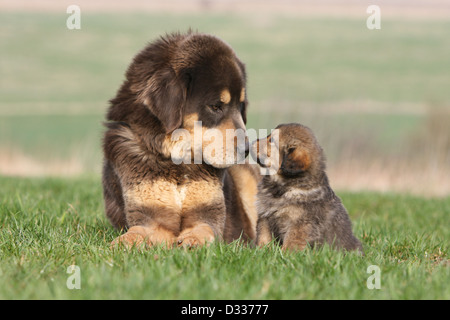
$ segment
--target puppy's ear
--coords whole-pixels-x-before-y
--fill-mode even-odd
[[[166,131],[166,133],[169,133],[181,126],[186,100],[189,81],[188,75],[176,75],[174,70],[170,68],[167,68],[156,71],[148,81],[145,88],[140,93],[138,99],[148,107],[156,117],[160,120]]]
[[[295,176],[307,170],[311,165],[311,157],[305,149],[295,148],[290,149],[284,154],[281,166],[280,167],[281,173],[286,176]]]

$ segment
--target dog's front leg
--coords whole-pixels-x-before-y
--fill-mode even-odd
[[[226,217],[226,207],[221,184],[217,181],[192,181],[186,187],[186,198],[182,205],[181,228],[181,232],[177,239],[178,246],[191,247],[206,245],[216,240],[222,240]]]
[[[204,211],[200,214],[192,212],[184,217],[182,223],[182,231],[177,239],[178,246],[180,246],[189,248],[199,246],[207,245],[216,240],[223,240],[223,232],[225,220],[225,208],[222,210],[205,210],[200,207],[199,210]]]
[[[111,245],[122,244],[128,247],[139,245],[144,243],[150,246],[161,244],[169,246],[175,243],[180,231],[181,219],[181,207],[177,199],[176,184],[161,180],[157,181],[142,182],[138,184],[128,184],[124,189],[125,214],[128,227],[127,232],[113,241]]]
[[[168,212],[165,210],[154,210],[147,208],[134,208],[126,212],[127,218],[131,226],[126,233],[120,236],[113,241],[111,245],[114,246],[118,244],[121,244],[127,247],[138,246],[145,244],[149,246],[157,245],[161,244],[170,247],[175,243],[177,235],[179,234],[180,216],[174,212]]]
[[[319,229],[314,227],[311,223],[297,222],[292,225],[288,230],[284,236],[282,248],[290,250],[303,250],[309,246],[314,246],[315,243],[318,242],[320,235]]]
[[[256,244],[261,247],[266,245],[270,243],[273,239],[273,234],[270,228],[270,226],[269,221],[267,217],[259,217],[257,223],[257,231]]]

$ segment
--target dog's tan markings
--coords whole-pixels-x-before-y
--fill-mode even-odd
[[[269,224],[268,220],[264,218],[260,218],[258,222],[257,239],[256,243],[258,246],[262,246],[266,245],[272,241],[272,235]]]
[[[129,249],[133,247],[139,247],[145,244],[149,246],[163,244],[169,247],[173,245],[176,239],[174,234],[170,231],[160,226],[155,225],[151,227],[133,226],[124,234],[117,238],[111,243],[111,247],[114,247],[118,245],[122,245]]]
[[[268,159],[269,158],[271,157],[272,145],[269,141],[270,138],[265,140],[265,144],[263,146],[263,152],[265,152]]]
[[[162,142],[161,148],[161,152],[164,156],[168,158],[172,156],[172,152],[176,146],[180,152],[187,147],[186,144],[190,144],[193,142],[189,138],[193,139],[194,129],[194,125],[197,120],[198,122],[198,113],[193,113],[187,115],[183,117],[183,124],[181,129],[187,130],[185,131],[175,131],[170,134],[165,135]],[[175,156],[179,156],[177,153]]]
[[[293,161],[295,161],[299,166],[302,170],[306,170],[310,167],[311,163],[311,159],[307,151],[305,150],[297,149],[293,152],[292,157]]]
[[[183,204],[184,200],[185,202],[187,186],[186,184],[181,184],[183,185],[177,186],[177,193],[175,197],[176,203],[180,208],[181,210],[183,206]]]
[[[215,231],[223,228],[223,223],[219,217],[213,217],[207,218],[215,220],[207,223],[204,222],[204,208],[220,208],[224,202],[224,197],[221,184],[217,181],[193,180],[186,185],[185,195],[185,199],[182,206],[182,230],[178,238],[178,246],[190,247],[207,244],[213,241],[216,237]],[[213,225],[215,229],[213,230]]]
[[[201,245],[207,245],[214,241],[215,237],[212,228],[208,224],[204,223],[199,223],[194,227],[183,230],[178,238],[177,245],[184,247],[195,247]]]
[[[112,244],[113,246],[122,242],[127,247],[144,244],[151,246],[157,244],[170,245],[175,242],[179,231],[180,219],[183,205],[186,195],[186,186],[180,186],[163,178],[151,181],[146,181],[124,188],[125,211],[136,210],[136,208],[154,208],[154,210],[165,211],[168,216],[164,217],[156,218],[150,223],[144,226],[140,225],[136,225],[137,221],[129,220],[128,222],[131,226],[128,232],[116,239]]]
[[[230,133],[236,132],[236,126],[232,118],[228,118],[219,125],[212,129],[204,130],[202,144],[203,160],[215,166],[220,166],[227,167],[234,163],[237,155],[235,151],[237,146],[235,140],[235,136]]]
[[[210,181],[200,180],[193,180],[188,183],[184,192],[183,213],[202,206],[217,203],[224,201],[222,188],[219,183],[214,183]]]
[[[187,129],[192,128],[193,128],[196,121],[198,121],[199,118],[198,113],[192,113],[183,117],[183,128]]]
[[[226,134],[227,130],[235,130],[236,128],[232,119],[230,118],[228,118],[215,128],[215,129],[220,130],[224,139],[226,138]],[[225,140],[224,141],[225,143]]]
[[[245,101],[245,96],[246,92],[245,88],[242,88],[240,95],[240,100],[238,101],[243,102]]]
[[[139,184],[134,185],[124,190],[124,199],[128,207],[148,207],[152,206],[159,207],[164,207],[176,211],[180,211],[179,201],[177,201],[177,197],[179,197],[179,193],[176,184],[163,178],[152,181],[142,182]]]
[[[220,101],[224,103],[225,104],[226,104],[230,103],[231,99],[231,95],[228,89],[224,89],[224,91],[223,89],[220,95]]]

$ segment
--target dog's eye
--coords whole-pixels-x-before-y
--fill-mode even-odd
[[[288,154],[290,154],[295,151],[296,148],[292,147],[288,149]]]
[[[221,112],[222,110],[222,105],[218,104],[214,104],[212,105],[207,106],[213,111],[216,112]]]
[[[239,105],[240,112],[242,112],[245,108],[245,102],[241,102]]]

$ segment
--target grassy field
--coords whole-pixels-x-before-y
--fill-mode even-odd
[[[450,274],[448,250],[450,199],[433,200],[401,195],[368,193],[344,193],[340,194],[352,218],[355,233],[362,241],[366,255],[362,257],[352,253],[346,255],[326,248],[296,253],[281,252],[278,247],[259,249],[244,247],[235,242],[229,245],[217,243],[208,248],[186,251],[181,249],[169,250],[160,247],[142,251],[134,250],[126,252],[110,249],[109,244],[119,233],[110,226],[103,214],[101,199],[101,186],[98,179],[86,177],[75,179],[32,179],[0,178],[0,295],[0,299],[450,299],[448,281]],[[380,268],[381,289],[367,289],[367,268],[373,264]],[[68,289],[66,283],[71,274],[66,271],[71,264],[79,266],[81,289]]]
[[[66,29],[67,13],[62,12],[0,12],[0,266],[0,299],[383,299],[450,299],[448,250],[450,205],[450,90],[450,62],[449,19],[383,19],[381,31],[369,31],[365,24],[366,15],[350,18],[326,18],[271,14],[188,13],[182,14],[99,12],[82,11],[82,30]],[[249,101],[248,128],[270,129],[283,122],[302,122],[315,131],[326,153],[331,181],[350,213],[356,235],[363,242],[366,257],[335,252],[326,248],[298,253],[281,252],[277,247],[260,249],[218,243],[206,248],[191,251],[156,249],[126,252],[110,250],[109,243],[120,234],[104,218],[100,180],[102,121],[108,103],[123,80],[125,71],[133,56],[149,41],[167,32],[190,28],[219,36],[230,44],[247,66]],[[79,265],[81,273],[81,290],[69,290],[66,285],[69,265]],[[380,266],[381,290],[367,289],[367,268],[372,265]],[[364,191],[370,189],[385,193]]]

